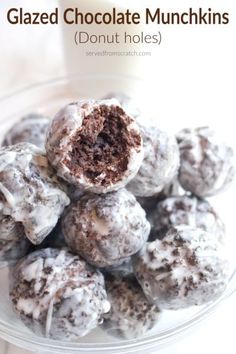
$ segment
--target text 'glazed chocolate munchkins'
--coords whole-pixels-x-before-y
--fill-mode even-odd
[[[68,105],[58,112],[51,124],[47,138],[46,147],[48,157],[60,177],[82,189],[91,191],[95,193],[104,193],[116,190],[126,185],[136,174],[141,164],[143,157],[142,139],[134,119],[127,115],[116,100],[103,100],[99,101],[91,100],[83,100]]]
[[[102,315],[110,310],[110,305],[107,299],[104,283],[104,279],[102,274],[85,263],[85,261],[73,255],[64,249],[60,250],[51,248],[47,248],[32,253],[20,261],[12,271],[10,288],[10,297],[12,301],[14,309],[26,326],[39,335],[45,337],[62,340],[72,340],[85,335],[102,322]]]
[[[184,129],[177,134],[177,139],[179,146],[181,163],[179,173],[179,182],[184,189],[200,197],[211,196],[216,194],[223,190],[231,184],[235,176],[235,159],[233,149],[219,139],[216,133],[211,129],[207,127],[200,127],[202,128],[190,129]]]
[[[3,215],[10,216],[16,222],[23,224],[25,234],[33,244],[40,244],[56,225],[60,216],[70,201],[65,192],[65,187],[61,180],[56,176],[44,153],[40,148],[28,143],[20,143],[20,144],[4,147],[0,149],[0,188],[1,210]]]
[[[90,263],[95,266],[104,267],[121,263],[129,257],[139,251],[148,238],[150,230],[150,225],[146,218],[145,212],[138,203],[133,195],[124,189],[120,189],[119,191],[100,195],[85,195],[76,202],[71,204],[66,210],[62,219],[62,230],[67,244],[72,251],[78,253]]]
[[[111,335],[127,339],[138,338],[144,335],[155,326],[159,319],[160,315],[160,310],[156,305],[149,303],[135,277],[131,275],[129,276],[119,276],[115,277],[110,275],[106,277],[106,287],[108,299],[111,305],[109,313],[105,314],[104,317],[103,328]]]
[[[181,225],[170,229],[163,240],[157,240],[146,244],[138,254],[134,256],[133,261],[134,272],[145,294],[150,301],[157,304],[162,309],[170,309],[175,310],[195,305],[201,305],[214,300],[221,295],[227,286],[230,272],[227,254],[225,249],[219,241],[212,235],[198,228]]]

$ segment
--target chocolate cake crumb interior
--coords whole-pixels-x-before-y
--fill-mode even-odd
[[[110,106],[102,105],[93,110],[91,114],[84,118],[83,123],[81,128],[74,137],[71,143],[72,147],[67,164],[68,168],[73,171],[76,175],[84,174],[92,183],[105,185],[119,181],[124,173],[127,169],[131,148],[140,145],[140,138],[135,131],[127,131],[127,126],[130,122],[130,118],[125,113],[121,107],[117,106]]]

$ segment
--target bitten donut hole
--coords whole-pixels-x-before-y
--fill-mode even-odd
[[[67,164],[69,168],[77,176],[83,175],[94,184],[108,185],[116,182],[120,180],[127,169],[128,165],[131,148],[140,145],[140,137],[133,131],[128,131],[127,126],[131,123],[131,119],[125,113],[121,107],[102,105],[93,110],[91,114],[84,118],[82,126],[73,139],[71,143],[72,147]]]

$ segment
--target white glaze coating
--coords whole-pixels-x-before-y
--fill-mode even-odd
[[[110,92],[110,93],[106,95],[103,99],[113,99],[113,98],[117,100],[125,111],[132,117],[137,118],[140,114],[140,109],[138,106],[137,102],[131,97],[127,95],[122,92]]]
[[[148,216],[149,216],[156,207],[158,202],[159,202],[169,197],[174,196],[180,196],[185,194],[186,193],[180,186],[176,175],[169,185],[167,185],[162,189],[160,193],[157,193],[157,194],[150,197],[136,197],[137,200],[146,212]]]
[[[105,193],[116,190],[125,186],[136,174],[141,164],[143,157],[143,152],[142,145],[135,147],[131,147],[129,153],[129,158],[127,168],[120,180],[115,183],[104,186],[98,181],[105,178],[102,174],[97,177],[98,182],[95,184],[87,177],[84,174],[74,175],[67,166],[65,162],[69,157],[69,153],[72,149],[71,141],[82,128],[83,120],[102,105],[109,107],[121,107],[118,101],[114,99],[106,100],[90,100],[82,100],[68,105],[61,109],[56,115],[51,124],[46,141],[46,148],[48,157],[53,166],[56,168],[58,175],[70,183],[73,184],[79,188],[96,193]],[[134,120],[135,119],[130,119],[130,123],[127,127],[127,131],[133,131],[139,134],[139,129]]]
[[[191,129],[184,129],[177,134],[177,139],[179,144],[181,163],[179,174],[179,179],[180,183],[184,189],[190,191],[197,196],[201,197],[214,195],[223,190],[231,184],[235,175],[235,157],[232,149],[223,142],[221,140],[214,131],[207,127]]]
[[[11,217],[0,214],[0,267],[5,266],[13,262],[22,257],[26,254],[29,249],[30,243],[25,236],[23,227],[20,223],[16,223]]]
[[[78,201],[72,204],[67,209],[62,219],[62,228],[66,242],[73,252],[77,252],[90,263],[99,267],[105,267],[121,263],[126,258],[137,252],[147,240],[150,230],[150,225],[146,218],[145,212],[131,193],[124,189],[120,189],[119,191],[102,195],[85,195]]]
[[[11,287],[10,295],[13,303],[14,308],[24,322],[28,327],[39,335],[62,340],[71,340],[87,334],[102,321],[102,315],[109,311],[110,307],[104,286],[104,280],[102,274],[86,264],[85,261],[69,253],[66,249],[60,250],[48,248],[34,252],[18,263],[12,272]]]
[[[50,166],[47,159],[42,150],[31,144],[27,143],[23,143],[12,146],[0,148],[0,170],[1,176],[0,191],[3,196],[1,203],[1,208],[3,215],[11,216],[16,222],[22,223],[26,235],[32,243],[37,244],[41,243],[54,227],[65,207],[69,203],[69,199],[66,194],[64,185],[55,175],[55,173]]]
[[[157,303],[160,308],[167,309],[175,309],[184,308],[194,305],[201,305],[213,300],[222,294],[227,285],[230,273],[229,264],[225,250],[221,243],[212,235],[202,230],[188,226],[181,225],[169,230],[163,240],[158,240],[146,244],[133,260],[134,271],[139,282],[149,300]]]
[[[154,126],[148,126],[140,125],[140,130],[143,138],[144,154],[144,158],[140,168],[137,174],[132,181],[128,184],[127,189],[131,191],[135,196],[142,197],[148,197],[153,196],[161,192],[165,187],[171,183],[177,173],[179,165],[179,152],[177,143],[175,137],[167,133],[160,130]]]
[[[49,125],[49,118],[38,114],[33,113],[23,117],[19,122],[15,123],[13,127],[5,134],[2,146],[14,145],[18,143],[28,142],[37,146],[43,149],[45,148],[46,133]]]
[[[140,338],[155,326],[159,319],[160,315],[160,311],[157,306],[149,303],[135,277],[131,276],[121,277],[117,276],[115,277],[108,277],[106,280],[106,286],[108,299],[111,305],[110,312],[104,316],[103,328],[111,335],[127,339]]]
[[[156,238],[162,238],[170,227],[180,225],[188,225],[192,227],[200,228],[213,234],[219,241],[224,242],[225,234],[225,228],[224,224],[214,209],[208,201],[197,198],[193,196],[183,196],[171,197],[159,202],[150,214],[148,218],[152,226],[152,241]]]

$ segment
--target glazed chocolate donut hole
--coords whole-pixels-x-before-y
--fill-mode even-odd
[[[105,100],[99,101],[91,100],[72,103],[63,108],[55,117],[49,130],[46,143],[47,154],[50,161],[55,168],[58,175],[81,190],[86,190],[96,193],[105,193],[117,190],[125,186],[136,174],[141,164],[143,157],[143,151],[142,140],[138,127],[133,118],[128,115],[119,104],[117,100]]]
[[[130,119],[119,106],[110,106],[102,105],[98,108],[94,109],[91,114],[84,118],[81,129],[74,137],[71,142],[72,150],[69,154],[69,159],[64,162],[74,175],[83,174],[94,185],[99,179],[102,186],[106,186],[110,184],[114,184],[121,179],[128,166],[129,160],[130,148],[140,146],[141,142],[141,137],[134,131],[130,133],[127,129],[127,122],[129,125]]]

